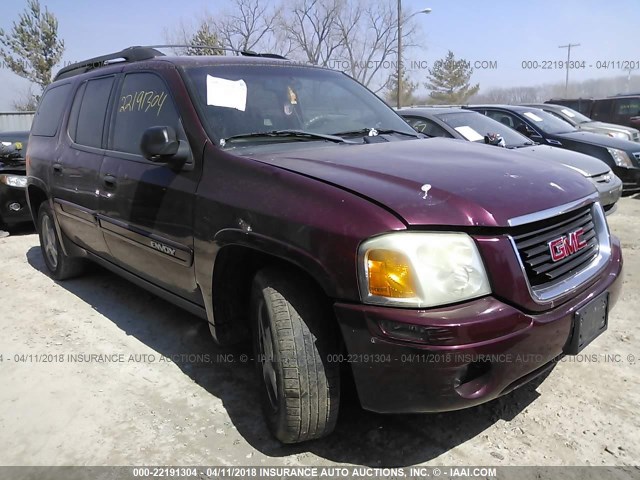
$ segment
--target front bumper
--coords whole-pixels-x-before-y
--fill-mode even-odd
[[[489,401],[516,388],[552,367],[555,360],[561,357],[570,335],[575,311],[603,292],[609,292],[609,308],[613,307],[619,297],[621,286],[622,259],[619,240],[612,236],[612,254],[606,268],[588,288],[570,300],[550,310],[533,314],[520,310],[498,298],[490,296],[453,306],[424,310],[403,309],[356,304],[338,303],[334,307],[347,349],[344,359],[350,363],[362,408],[381,413],[409,413],[446,411],[466,408]],[[389,337],[380,326],[387,322],[419,325],[429,330],[429,344],[395,340]]]
[[[598,192],[600,203],[607,214],[611,213],[616,203],[621,197],[623,190],[623,183],[621,179],[614,175],[613,174],[609,182],[599,182],[592,178],[591,180]]]
[[[622,180],[623,184],[623,194],[634,194],[640,192],[640,168],[631,168],[615,167],[613,170],[616,175]]]
[[[26,188],[13,187],[0,183],[0,223],[9,226],[32,221],[26,198]]]

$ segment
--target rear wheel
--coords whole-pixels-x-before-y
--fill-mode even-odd
[[[82,259],[71,257],[65,254],[61,247],[50,206],[44,201],[40,207],[38,214],[38,230],[42,254],[46,265],[51,277],[57,280],[63,280],[74,277],[82,273],[84,267],[84,263]]]
[[[252,291],[251,306],[252,335],[258,375],[261,386],[263,410],[270,430],[274,436],[284,443],[296,443],[323,437],[333,431],[338,415],[340,396],[339,363],[332,361],[331,354],[337,352],[337,337],[331,312],[323,302],[313,284],[295,273],[266,269],[259,272],[254,279]]]

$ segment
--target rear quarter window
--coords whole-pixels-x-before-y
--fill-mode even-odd
[[[46,91],[40,103],[32,125],[31,135],[51,137],[55,136],[58,130],[71,89],[71,83],[61,85],[50,88]]]
[[[100,148],[102,145],[102,139],[107,109],[112,87],[114,82],[114,77],[105,77],[92,80],[90,80],[80,87],[75,97],[69,124],[69,136],[77,143],[83,145]]]

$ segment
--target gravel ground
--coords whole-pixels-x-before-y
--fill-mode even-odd
[[[331,465],[335,463],[372,466],[445,465],[637,465],[640,458],[640,338],[638,332],[640,265],[640,200],[626,197],[610,220],[611,230],[623,240],[625,263],[623,298],[611,314],[609,330],[589,347],[581,361],[562,361],[544,381],[525,386],[505,397],[476,408],[446,414],[386,416],[363,412],[352,397],[346,399],[337,430],[330,438],[298,446],[284,447],[270,437],[262,420],[251,366],[240,361],[241,350],[221,350],[212,343],[205,323],[102,269],[94,268],[84,277],[59,284],[46,276],[36,234],[25,231],[0,240],[0,356],[0,446],[0,465],[137,465],[150,464],[201,465]],[[198,361],[209,355],[210,365]],[[605,354],[620,354],[606,361]],[[224,361],[230,353],[236,362]]]

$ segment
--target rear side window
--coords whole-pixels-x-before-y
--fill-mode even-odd
[[[405,120],[417,131],[432,137],[438,137],[451,138],[452,136],[443,128],[432,121],[424,118],[418,117],[406,117]]]
[[[169,126],[175,129],[179,137],[184,137],[178,113],[167,87],[163,80],[155,74],[147,73],[134,73],[126,75],[115,107],[112,150],[136,154],[141,154],[140,147],[140,142],[144,131],[153,126]]]
[[[630,98],[626,99],[620,99],[615,102],[616,114],[623,116],[635,116],[640,115],[640,98]]]
[[[50,88],[46,92],[40,103],[35,117],[32,124],[31,135],[40,136],[52,137],[56,135],[59,124],[63,116],[65,106],[71,90],[71,84],[65,84]]]
[[[607,116],[611,113],[612,101],[610,100],[602,100],[600,101],[596,101],[593,108],[593,117],[595,118]]]
[[[72,109],[72,116],[69,126],[69,134],[74,141],[79,144],[98,148],[102,147],[102,139],[108,104],[111,91],[114,81],[114,77],[106,77],[87,81],[77,92]]]

